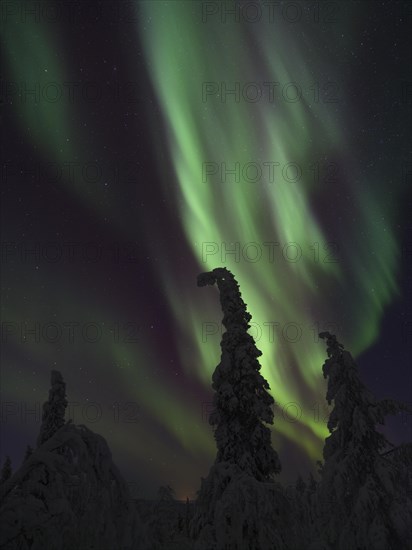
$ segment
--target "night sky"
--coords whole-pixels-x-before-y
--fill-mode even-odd
[[[412,2],[193,2],[189,1],[107,2],[4,2],[1,8],[2,77],[1,268],[1,463],[9,453],[15,469],[20,465],[27,444],[34,446],[40,425],[42,403],[47,399],[52,368],[63,373],[70,405],[67,417],[103,435],[134,495],[153,498],[159,485],[171,484],[178,498],[194,498],[217,453],[207,417],[212,399],[211,376],[220,359],[221,313],[217,288],[197,288],[197,274],[221,266],[232,270],[253,319],[250,331],[263,354],[259,361],[277,404],[272,439],[284,469],[279,479],[288,484],[314,470],[328,432],[324,419],[328,411],[322,368],[327,349],[316,333],[330,329],[355,357],[364,383],[380,398],[388,397],[412,403],[411,344],[411,224],[409,218],[412,161],[410,135],[412,88],[410,26],[412,22]],[[412,418],[406,414],[388,421],[384,431],[394,444],[412,440]]]

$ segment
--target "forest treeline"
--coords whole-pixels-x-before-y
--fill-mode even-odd
[[[126,483],[114,463],[106,440],[83,425],[75,425],[64,417],[67,404],[65,383],[60,372],[52,371],[49,395],[43,406],[42,421],[35,448],[27,446],[21,466],[13,473],[10,457],[6,457],[0,477],[0,548],[7,550],[27,549],[36,550],[165,550],[169,549],[190,550],[409,550],[412,546],[412,442],[395,447],[378,429],[387,416],[411,410],[408,405],[388,399],[377,400],[362,382],[354,359],[332,333],[324,332],[319,335],[326,343],[326,357],[322,370],[327,386],[326,400],[332,407],[327,424],[330,434],[325,441],[322,461],[317,462],[317,480],[311,472],[306,480],[299,475],[294,486],[285,487],[276,479],[282,469],[281,458],[272,446],[270,425],[276,425],[269,385],[260,372],[259,358],[261,354],[249,332],[251,316],[242,298],[237,281],[227,268],[217,268],[198,276],[197,286],[218,285],[225,330],[221,343],[221,359],[212,376],[213,408],[209,418],[217,448],[216,458],[206,478],[202,478],[195,502],[178,503],[170,486],[161,487],[156,503],[133,499]]]

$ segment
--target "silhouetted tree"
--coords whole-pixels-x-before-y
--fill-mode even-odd
[[[27,445],[25,452],[25,453],[23,461],[24,463],[33,453],[33,448],[29,445]]]
[[[271,446],[271,429],[264,424],[272,424],[274,400],[268,392],[269,384],[261,374],[258,358],[261,354],[248,330],[251,318],[242,299],[239,287],[232,273],[227,268],[217,268],[210,272],[199,274],[197,281],[198,286],[217,284],[220,292],[220,301],[223,313],[223,324],[226,329],[221,342],[221,359],[212,376],[212,386],[214,390],[213,409],[208,422],[213,426],[217,449],[217,456],[207,478],[203,479],[196,505],[195,515],[191,524],[191,536],[197,539],[195,550],[219,550],[225,548],[267,550],[270,546],[279,550],[286,547],[278,530],[279,524],[287,528],[287,507],[289,503],[275,483],[274,476],[282,470],[277,453]]]
[[[236,281],[232,273],[225,268],[218,268],[198,276],[197,286],[214,285],[216,282],[220,292],[220,300],[224,316],[222,322],[226,329],[221,342],[221,359],[212,376],[212,386],[215,391],[213,402],[214,408],[209,419],[210,424],[215,427],[214,434],[218,450],[216,461],[235,464],[258,480],[263,481],[269,480],[282,469],[277,453],[271,446],[271,431],[264,423],[273,424],[273,410],[274,400],[268,392],[269,384],[260,373],[260,365],[257,358],[262,354],[255,344],[253,337],[248,332],[251,316],[247,311]]]
[[[189,536],[189,526],[192,515],[190,509],[190,504],[188,496],[186,499],[185,512],[185,531],[187,536]]]
[[[9,479],[12,475],[12,469],[11,460],[9,456],[6,456],[6,457],[1,470],[0,481],[0,483],[3,483]]]
[[[305,483],[300,475],[299,474],[296,483],[296,489],[298,493],[302,495],[304,492],[306,488],[306,484]]]
[[[58,428],[55,432],[33,451],[31,458],[24,461],[11,478],[0,484],[0,548],[6,550],[21,548],[56,549],[129,549],[154,550],[158,548],[154,538],[144,525],[132,499],[129,488],[113,461],[109,446],[103,437],[93,432],[83,425],[77,426],[69,422],[61,426],[64,410],[64,386],[61,376],[53,375],[52,389],[49,393],[49,406],[45,411],[56,415],[45,415],[43,428]],[[3,467],[2,474],[6,479],[11,473],[3,474],[11,468],[8,460],[8,467]]]
[[[331,434],[325,441],[323,453],[324,460],[317,498],[319,507],[318,541],[314,548],[325,547],[340,550],[351,548],[374,549],[403,548],[408,530],[412,530],[412,502],[409,496],[401,497],[400,491],[395,487],[396,467],[380,453],[389,443],[383,434],[376,430],[376,424],[384,424],[385,415],[395,414],[402,410],[408,410],[408,406],[389,400],[377,401],[360,380],[357,367],[352,357],[336,339],[334,335],[324,332],[318,336],[326,339],[328,357],[323,366],[324,377],[328,379],[327,400],[330,405],[333,400],[334,406],[329,418],[328,427]]]
[[[305,508],[305,518],[307,534],[309,534],[314,537],[316,532],[317,510],[317,495],[318,483],[313,476],[312,472],[310,472],[303,499]]]
[[[158,490],[158,501],[154,507],[152,516],[149,522],[150,529],[157,541],[160,545],[172,543],[179,529],[178,516],[179,518],[178,510],[175,505],[175,490],[168,485],[160,486]]]
[[[317,488],[317,483],[311,471],[309,474],[309,478],[307,486],[307,493],[310,494],[315,493],[315,492]]]
[[[42,422],[39,435],[37,439],[37,446],[41,445],[46,441],[60,428],[65,424],[65,410],[68,403],[66,397],[66,385],[60,372],[55,370],[51,370],[51,387],[49,391],[49,398],[43,405]]]

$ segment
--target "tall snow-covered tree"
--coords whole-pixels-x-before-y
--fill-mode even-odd
[[[220,301],[223,313],[223,324],[226,329],[221,342],[221,359],[212,376],[212,387],[214,391],[213,408],[208,421],[213,426],[217,450],[216,458],[207,478],[203,479],[196,503],[194,517],[191,523],[191,536],[196,539],[195,550],[245,549],[262,550],[273,548],[280,550],[288,547],[280,532],[281,528],[292,531],[294,527],[288,525],[288,502],[279,484],[275,482],[275,475],[281,471],[281,465],[276,451],[271,447],[271,429],[264,424],[273,424],[273,399],[268,392],[269,384],[260,373],[260,366],[258,358],[261,354],[248,330],[251,317],[241,296],[239,286],[232,273],[227,268],[217,268],[210,272],[199,274],[197,281],[198,286],[217,284],[220,292]]]
[[[66,385],[60,372],[56,370],[51,370],[51,387],[49,391],[49,398],[43,405],[42,422],[39,435],[37,439],[37,446],[41,445],[46,441],[59,429],[65,424],[65,412],[68,402],[66,398]]]
[[[221,342],[221,359],[212,376],[212,386],[215,391],[213,402],[214,408],[209,419],[210,424],[215,427],[214,435],[218,449],[216,461],[235,464],[259,481],[267,481],[282,470],[277,453],[271,445],[271,431],[265,424],[273,424],[273,408],[274,400],[268,392],[269,384],[260,373],[260,365],[257,358],[262,354],[257,348],[253,338],[248,332],[251,317],[241,296],[239,286],[231,272],[225,268],[218,268],[198,276],[197,286],[213,285],[217,283],[220,293],[220,301],[224,315],[222,323],[226,329]]]
[[[384,424],[385,415],[395,414],[402,410],[408,410],[408,406],[391,400],[376,400],[360,379],[357,367],[350,353],[339,343],[334,335],[325,332],[318,335],[326,340],[328,357],[323,366],[324,377],[328,379],[327,402],[334,405],[328,421],[328,428],[331,434],[325,441],[323,453],[324,463],[320,470],[321,478],[317,493],[317,500],[319,512],[318,537],[314,548],[331,548],[342,550],[359,548],[367,550],[385,550],[405,547],[407,532],[412,530],[412,497],[402,494],[401,487],[396,485],[397,473],[396,466],[382,454],[389,443],[385,436],[377,430],[376,424]]]
[[[168,485],[158,487],[158,500],[153,509],[153,513],[148,523],[150,530],[154,535],[157,542],[161,545],[172,544],[179,530],[179,509],[176,505],[174,489]]]
[[[5,460],[2,467],[0,477],[0,483],[3,483],[9,479],[12,475],[12,469],[11,460],[9,456],[6,456]]]
[[[129,488],[113,461],[109,447],[105,439],[82,425],[76,426],[68,421],[35,450],[32,454],[9,479],[0,484],[0,549],[5,550],[15,550],[19,548],[54,549],[58,550],[85,549],[159,550],[159,546],[143,522],[132,499]]]

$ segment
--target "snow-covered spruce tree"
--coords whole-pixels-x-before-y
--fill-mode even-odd
[[[6,456],[4,463],[1,470],[0,479],[0,483],[3,483],[9,479],[12,475],[12,469],[11,460],[9,456]]]
[[[323,366],[324,377],[328,379],[327,400],[330,405],[333,400],[334,406],[328,421],[328,427],[331,434],[325,441],[323,453],[324,463],[321,472],[321,478],[317,492],[317,502],[319,513],[316,540],[310,548],[342,550],[352,549],[369,550],[396,550],[406,548],[407,533],[412,531],[412,497],[403,492],[396,482],[399,477],[398,466],[384,456],[382,452],[390,443],[376,428],[377,423],[383,425],[385,416],[409,409],[406,405],[389,400],[377,401],[360,380],[357,367],[350,353],[346,351],[333,334],[326,332],[319,336],[326,339],[328,357]]]
[[[239,286],[231,272],[225,268],[218,268],[198,276],[198,286],[212,285],[217,283],[220,293],[220,301],[224,315],[222,323],[226,329],[221,342],[221,361],[214,371],[212,387],[215,391],[213,403],[214,408],[210,416],[210,424],[216,428],[214,434],[218,450],[216,459],[217,463],[226,462],[236,465],[259,481],[267,481],[282,470],[278,456],[271,444],[271,430],[263,423],[272,424],[274,398],[268,393],[269,385],[260,373],[260,366],[258,358],[262,354],[257,348],[253,338],[248,332],[251,316],[247,311],[239,290]]]
[[[160,545],[167,545],[173,543],[178,532],[178,508],[176,507],[175,492],[173,488],[168,485],[158,487],[158,500],[154,506],[153,506],[151,515],[148,521],[148,526],[153,538]]]
[[[279,526],[287,527],[287,511],[289,503],[283,494],[280,485],[275,483],[274,476],[281,471],[280,459],[271,444],[271,429],[264,424],[273,424],[273,399],[268,392],[269,384],[260,373],[260,365],[257,358],[261,355],[248,331],[251,318],[241,297],[238,285],[232,273],[227,268],[217,268],[210,272],[199,275],[197,281],[198,286],[213,285],[217,283],[220,293],[220,302],[224,316],[222,323],[226,329],[221,342],[221,359],[212,376],[212,386],[214,390],[213,409],[208,422],[213,426],[217,449],[217,456],[207,478],[203,479],[196,503],[195,515],[191,524],[191,536],[197,540],[195,549],[240,550],[244,548],[256,550],[273,550],[286,547]]]
[[[68,403],[66,397],[66,385],[60,372],[56,370],[51,370],[51,387],[49,391],[49,398],[43,405],[42,423],[37,441],[37,446],[41,445],[46,441],[60,428],[65,424],[65,410]]]
[[[33,452],[10,478],[0,485],[0,546],[1,550],[34,549],[72,550],[76,549],[123,550],[155,550],[159,548],[142,523],[127,485],[113,461],[110,450],[104,438],[82,425],[77,426],[69,422],[58,429],[38,447]]]

